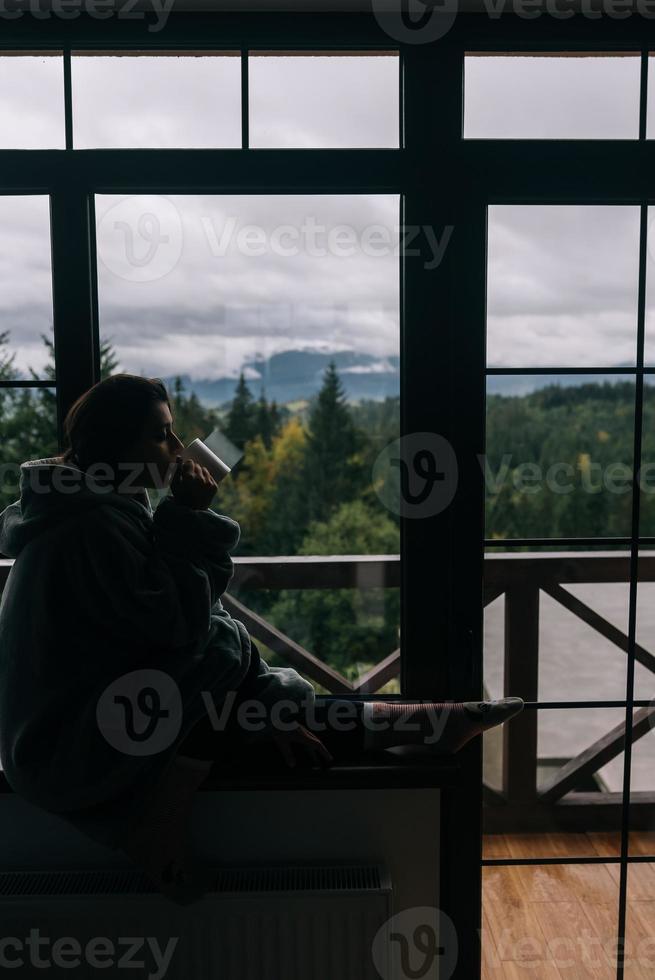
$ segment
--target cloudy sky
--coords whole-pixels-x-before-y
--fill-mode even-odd
[[[100,321],[102,338],[111,340],[124,370],[163,376],[182,371],[196,378],[235,375],[245,360],[290,348],[351,349],[374,356],[373,369],[384,369],[387,357],[399,354],[398,196],[172,196],[97,197]],[[494,206],[489,211],[488,354],[490,366],[611,366],[635,363],[639,215],[636,207]],[[73,58],[74,145],[78,146],[240,146],[239,59],[235,57],[157,58]],[[465,137],[633,137],[637,136],[639,63],[636,57],[588,58],[467,58]],[[250,63],[251,145],[255,147],[396,146],[398,129],[397,79],[396,57],[302,58],[256,57]],[[9,330],[17,368],[26,377],[28,364],[38,371],[45,361],[40,334],[51,330],[51,290],[47,200],[35,197],[0,198],[0,330]],[[61,58],[0,57],[0,146],[63,147],[63,87]],[[655,228],[649,264],[649,295],[655,295]],[[649,342],[648,359],[655,360],[655,342]],[[649,335],[655,331],[655,318],[649,317]]]

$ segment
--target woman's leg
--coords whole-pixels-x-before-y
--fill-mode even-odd
[[[233,692],[235,696],[224,728],[216,729],[212,723],[207,712],[200,719],[181,743],[179,749],[180,754],[196,758],[220,761],[229,761],[230,757],[250,741],[248,734],[238,723],[238,708],[245,701],[255,696],[256,684],[261,658],[259,651],[255,643],[251,640],[251,659],[248,671],[238,689]]]
[[[412,701],[401,699],[381,701],[323,697],[316,695],[313,705],[288,718],[291,725],[302,724],[318,737],[335,759],[355,758],[365,752],[406,744],[426,745],[437,754],[452,754],[477,735],[506,722],[523,709],[521,698],[506,698],[499,701],[461,702]],[[180,754],[227,763],[252,761],[258,764],[285,764],[281,754],[271,737],[271,726],[255,733],[239,724],[238,708],[246,699],[257,699],[257,679],[261,657],[254,641],[250,668],[235,697],[224,728],[216,731],[206,714],[180,745]]]

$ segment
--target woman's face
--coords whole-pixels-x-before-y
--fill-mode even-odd
[[[130,469],[123,470],[124,478],[133,486],[162,488],[168,485],[172,476],[177,456],[185,446],[172,430],[172,415],[166,402],[157,401],[152,404],[151,413],[144,426],[140,439],[135,442],[127,452],[121,454],[121,463],[145,463],[142,473],[134,472]]]

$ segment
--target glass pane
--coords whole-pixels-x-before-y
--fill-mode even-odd
[[[623,755],[618,740],[612,751],[602,754],[603,739],[611,741],[616,729],[624,723],[625,711],[621,708],[594,708],[536,709],[528,707],[505,726],[506,732],[491,731],[483,737],[485,804],[483,808],[484,854],[486,858],[618,857],[620,853],[620,808],[616,807],[616,794],[621,792],[623,777]],[[572,701],[577,692],[571,684]],[[512,688],[512,695],[522,693]]]
[[[648,139],[654,138],[655,134],[655,88],[654,69],[653,52],[649,52],[648,79],[647,117],[647,122],[646,135]]]
[[[602,376],[587,378],[544,376],[495,376],[488,378],[486,456],[483,462],[486,487],[486,537],[490,538],[626,536],[631,532],[632,468],[635,382]]]
[[[635,707],[633,714],[633,740],[631,766],[630,801],[630,831],[629,848],[630,856],[655,856],[655,808],[653,801],[655,794],[655,700],[651,699],[647,707]],[[652,899],[655,901],[655,890]]]
[[[651,547],[645,547],[640,550],[638,566],[636,638],[637,644],[634,683],[634,699],[644,703],[633,708],[633,737],[630,782],[630,856],[655,856],[655,616],[655,553]]]
[[[639,478],[640,494],[640,534],[644,537],[655,537],[655,376],[645,374],[644,379],[642,443],[642,460]]]
[[[249,58],[250,143],[253,148],[399,147],[399,59],[397,54],[372,53],[366,56],[338,55],[260,55],[251,51]]]
[[[373,587],[327,588],[319,589],[306,587],[264,591],[249,588],[248,577],[252,582],[251,565],[241,573],[238,557],[235,580],[230,585],[230,594],[249,608],[258,610],[275,629],[299,644],[353,685],[359,685],[378,664],[399,649],[400,596],[398,587],[385,587],[385,582],[395,580],[397,573],[385,559],[377,568],[369,559],[363,579],[371,580]],[[400,660],[398,656],[389,669],[367,681],[365,694],[400,694]],[[323,676],[308,664],[297,669],[312,684],[317,694],[337,694],[342,692],[331,677]],[[277,652],[272,638],[268,644],[263,640],[256,641],[261,654],[270,666],[285,666],[288,662],[283,653]],[[321,555],[327,552],[322,540],[308,535],[305,547],[312,545],[311,552]],[[395,530],[388,529],[387,548],[399,548]],[[312,568],[320,575],[320,559],[312,562]],[[302,569],[297,578],[309,579],[308,569]],[[378,531],[384,532],[384,523],[378,522]],[[328,528],[322,534],[327,544]],[[364,542],[356,551],[360,552],[366,546]],[[358,531],[353,521],[353,533]]]
[[[655,365],[655,228],[653,228],[653,222],[655,211],[654,207],[648,207],[648,243],[646,268],[645,329],[645,364],[651,366]],[[655,377],[651,375],[646,378],[647,382],[651,385],[655,384]]]
[[[107,370],[162,377],[173,397],[172,408],[177,433],[184,443],[217,430],[244,456],[220,488],[216,505],[239,521],[242,531],[235,558],[270,556],[316,556],[317,561],[295,562],[296,578],[271,585],[271,563],[236,576],[234,597],[354,684],[398,648],[399,514],[383,491],[394,475],[384,452],[399,436],[399,259],[390,236],[387,248],[368,249],[367,229],[382,226],[391,237],[400,220],[398,195],[200,196],[96,198],[100,333]],[[368,688],[399,694],[397,662]],[[319,677],[309,664],[302,670],[321,690],[335,690],[333,680]],[[331,576],[329,555],[351,556],[336,577]],[[262,654],[274,664],[274,641],[261,637]],[[361,556],[379,556],[365,567],[356,560]]]
[[[59,51],[47,55],[43,53],[36,55],[0,54],[0,149],[65,149],[64,92],[63,59]]]
[[[637,139],[639,134],[640,59],[637,54],[583,55],[570,53],[526,54],[514,52],[508,55],[468,54],[465,58],[465,99],[464,138],[545,139]]]
[[[54,380],[53,316],[49,200],[47,196],[0,196],[0,380]]]
[[[164,53],[154,56],[131,52],[126,55],[88,55],[77,52],[72,58],[72,79],[74,147],[81,148],[126,147],[160,148],[173,147],[241,147],[241,57],[199,52],[192,55]]]
[[[639,654],[643,662],[636,661],[635,668],[634,695],[637,700],[652,700],[655,696],[655,550],[650,546],[645,546],[640,549],[638,565],[636,641],[643,651]]]
[[[540,701],[572,701],[621,700],[625,699],[627,658],[625,653],[612,639],[615,630],[627,636],[630,562],[628,554],[618,555],[607,552],[548,552],[546,556],[535,550],[525,552],[488,555],[485,562],[485,586],[492,596],[503,590],[485,609],[485,688],[491,698],[503,697],[505,692]],[[513,684],[506,685],[505,670],[511,678],[514,669],[520,677],[526,654],[534,640],[521,621],[528,591],[532,592],[534,611],[530,621],[530,629],[537,627],[538,679],[536,690],[515,690]],[[513,614],[519,619],[510,620],[510,632],[506,633],[506,623]],[[512,622],[518,621],[518,631],[511,631]]]
[[[635,863],[628,866],[625,945],[623,953],[624,973],[625,980],[644,980],[655,975],[655,864],[647,863]]]
[[[487,323],[488,363],[490,367],[601,366],[627,366],[636,364],[639,234],[639,207],[626,206],[491,205],[488,210],[488,266]]]
[[[572,708],[568,709],[545,709],[539,712],[538,756],[539,760],[538,784],[542,790],[547,787],[552,788],[561,777],[560,767],[598,743],[605,735],[624,724],[625,712],[623,708]],[[617,744],[613,757],[606,762],[601,761],[597,769],[586,767],[580,771],[580,775],[570,792],[599,793],[597,794],[621,792],[623,779],[623,754],[620,750],[621,746]]]
[[[568,602],[571,596],[572,604],[567,606],[544,592],[541,596],[539,646],[540,650],[539,701],[572,700],[625,700],[627,661],[626,653],[592,625],[597,615],[600,628],[605,626],[627,636],[629,595],[629,558],[616,558],[610,554],[588,552],[565,558],[569,569],[575,567],[584,583],[567,584],[555,593]],[[598,581],[608,574],[619,574],[623,580],[618,583]],[[575,613],[579,609],[581,615],[588,615],[586,621]],[[616,568],[619,572],[607,572]]]
[[[591,977],[601,980],[616,980],[615,956],[618,921],[618,887],[610,864],[595,865],[539,866],[496,866],[483,868],[482,979],[487,980],[533,977],[537,980],[555,980]]]
[[[57,428],[56,391],[54,386],[39,388],[24,387],[11,389],[0,388],[0,443],[2,450],[0,461],[2,476],[0,483],[0,512],[20,497],[20,465],[27,460],[39,459],[58,454]]]

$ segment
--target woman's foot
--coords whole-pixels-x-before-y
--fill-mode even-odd
[[[516,696],[496,700],[457,702],[368,702],[363,713],[366,727],[365,748],[386,748],[403,744],[425,744],[434,754],[443,755],[456,753],[470,740],[480,734],[506,722],[517,715],[524,707],[524,701]]]

